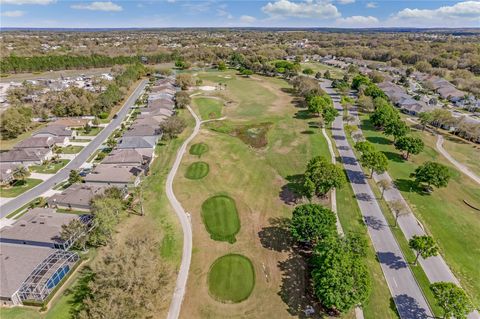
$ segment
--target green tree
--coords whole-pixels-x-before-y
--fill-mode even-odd
[[[432,237],[426,235],[420,236],[414,235],[409,241],[409,247],[416,251],[416,257],[414,263],[416,267],[418,260],[419,256],[421,256],[425,259],[429,257],[436,256],[438,253],[438,248],[434,241]]]
[[[324,78],[327,79],[332,79],[332,78],[331,74],[329,70],[326,70],[324,74]]]
[[[92,215],[94,216],[95,228],[91,232],[89,236],[89,244],[93,246],[98,246],[107,244],[111,240],[115,227],[120,221],[125,212],[125,208],[123,202],[115,198],[111,198],[104,196],[96,197],[92,202]]]
[[[403,121],[398,119],[390,122],[385,125],[383,133],[388,136],[392,135],[394,138],[394,142],[399,138],[406,135],[410,130],[409,126]]]
[[[184,91],[180,91],[175,93],[175,101],[176,107],[182,109],[189,105],[191,103],[191,99],[189,93]]]
[[[359,74],[354,77],[353,76],[351,87],[353,88],[351,89],[358,90],[362,84],[367,86],[371,83],[369,78],[363,75]]]
[[[414,177],[417,184],[425,183],[427,192],[432,190],[432,185],[438,188],[447,186],[449,181],[451,177],[451,174],[447,166],[434,162],[428,161],[423,164],[415,169],[415,170],[411,175],[411,177]]]
[[[188,90],[188,88],[194,84],[193,79],[191,74],[185,73],[181,73],[183,74],[178,74],[176,77],[176,84],[183,90]]]
[[[74,184],[78,182],[81,182],[82,180],[81,176],[79,174],[76,170],[71,170],[69,174],[69,176],[68,180],[69,184]]]
[[[325,93],[326,94],[309,96],[306,99],[307,103],[308,111],[316,114],[323,119],[324,123],[327,125],[331,124],[335,118],[338,114],[338,112],[333,106],[333,102],[329,95]]]
[[[220,61],[218,64],[218,70],[221,71],[225,71],[227,68],[227,66],[225,62],[224,61]]]
[[[408,159],[410,154],[418,155],[419,153],[423,151],[424,147],[424,144],[422,139],[417,137],[409,136],[400,136],[395,143],[395,148],[399,150],[404,152],[404,157],[407,161]]]
[[[313,75],[314,73],[314,71],[310,68],[307,68],[303,69],[302,73],[306,75]]]
[[[109,148],[112,149],[117,145],[117,142],[115,138],[112,137],[108,139],[106,143]]]
[[[444,313],[443,318],[448,319],[446,318],[466,319],[468,314],[474,310],[473,304],[464,291],[464,290],[459,287],[453,283],[449,282],[437,282],[430,285],[430,288],[436,300],[438,306],[443,309]]]
[[[318,156],[311,159],[307,165],[305,175],[305,183],[306,195],[310,198],[314,195],[323,196],[333,188],[340,188],[345,182],[345,175],[342,169],[336,165],[328,162],[323,156]]]
[[[429,124],[434,120],[433,115],[431,112],[423,112],[419,114],[419,119],[422,126],[422,130],[423,132],[428,124]]]
[[[13,174],[13,177],[17,180],[23,181],[21,182],[24,183],[26,178],[28,178],[30,175],[30,171],[25,167],[21,165],[17,167]]]
[[[73,246],[74,248],[79,249],[84,251],[86,248],[86,244],[88,240],[88,237],[86,225],[78,219],[72,219],[69,223],[62,225],[60,234],[60,238],[64,241],[74,238],[78,237],[77,238]]]
[[[6,109],[1,115],[1,119],[0,123],[2,136],[9,139],[17,137],[21,134],[25,132],[30,129],[32,116],[32,112],[31,108],[25,107],[17,107],[13,106]]]
[[[336,218],[334,213],[329,209],[317,204],[306,204],[295,207],[290,225],[291,232],[294,239],[301,242],[307,242],[315,244],[320,240],[326,237],[336,233]]]
[[[357,150],[362,153],[361,154],[359,161],[365,167],[371,170],[371,174],[370,176],[372,179],[374,171],[378,174],[385,172],[388,166],[388,160],[386,156],[382,152],[376,151],[371,143],[367,142],[357,142],[354,147]]]
[[[241,75],[242,75],[248,78],[249,77],[252,75],[253,75],[253,71],[252,70],[243,68],[243,69],[240,70]]]
[[[329,236],[324,240],[320,241],[316,247],[312,259],[312,279],[315,293],[324,307],[340,313],[346,313],[356,305],[363,303],[367,300],[371,290],[371,280],[366,266],[364,261],[365,241],[357,240],[351,240],[348,238],[340,238],[337,236]]]
[[[186,123],[184,119],[177,116],[172,116],[160,124],[160,127],[162,131],[164,139],[172,139],[178,136],[186,127]]]
[[[375,110],[370,116],[370,120],[375,127],[380,128],[384,128],[390,123],[394,122],[399,121],[400,117],[397,110],[392,107],[385,99],[381,98],[375,98],[374,101]]]

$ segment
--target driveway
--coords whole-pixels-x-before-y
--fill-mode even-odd
[[[147,80],[143,80],[134,91],[127,99],[118,113],[118,116],[109,123],[107,127],[102,130],[79,154],[62,169],[50,178],[37,186],[22,194],[7,203],[3,203],[0,207],[0,218],[4,217],[10,213],[21,207],[52,188],[57,184],[67,179],[71,170],[77,170],[88,158],[108,137],[120,124],[147,84]]]

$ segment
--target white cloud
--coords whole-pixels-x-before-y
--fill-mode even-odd
[[[71,8],[76,9],[82,10],[101,11],[112,11],[116,12],[121,11],[124,9],[122,7],[110,1],[106,2],[93,2],[89,4],[82,4],[72,5]]]
[[[378,4],[374,2],[368,2],[366,5],[367,8],[377,8],[378,6]]]
[[[177,1],[175,0],[165,0],[169,3],[174,3]]]
[[[28,4],[35,5],[47,5],[56,2],[56,0],[0,0],[0,4],[5,4],[22,5],[26,4],[27,6]]]
[[[223,17],[227,17],[227,19],[232,19],[233,17],[233,15],[231,14],[223,8],[219,8],[218,10],[217,8],[217,16]]]
[[[393,15],[387,23],[393,25],[416,26],[448,26],[464,26],[469,25],[478,26],[480,19],[480,1],[466,1],[462,2],[459,2],[451,6],[443,6],[436,9],[416,9],[406,8]]]
[[[270,2],[262,8],[263,12],[273,17],[280,17],[284,16],[304,18],[315,18],[326,19],[339,17],[340,13],[334,5],[327,1],[315,0],[308,0],[300,2],[292,2],[288,0],[279,0],[274,2]]]
[[[343,4],[350,4],[355,2],[355,0],[337,0],[338,3]]]
[[[248,24],[253,23],[256,21],[256,18],[252,16],[244,15],[243,14],[240,18],[240,22]]]
[[[18,10],[15,10],[11,11],[6,11],[1,14],[2,16],[7,17],[13,18],[14,17],[20,17],[24,15],[25,13],[24,11]]]
[[[336,20],[337,25],[341,27],[369,27],[377,25],[379,21],[376,17],[370,16],[349,16],[351,17],[340,18]]]

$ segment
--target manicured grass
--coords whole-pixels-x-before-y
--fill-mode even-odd
[[[196,162],[194,163],[193,163],[188,167],[186,172],[185,175],[186,178],[195,180],[200,179],[208,175],[209,171],[209,167],[208,163],[204,162]]]
[[[404,197],[408,201],[416,216],[422,223],[426,229],[435,239],[440,248],[441,253],[467,292],[473,299],[476,305],[480,305],[480,270],[478,266],[480,241],[480,214],[463,203],[463,199],[476,206],[480,206],[480,187],[468,178],[459,173],[448,161],[435,151],[435,144],[436,138],[427,132],[413,131],[413,135],[421,136],[426,145],[425,149],[421,154],[411,157],[408,162],[403,160],[389,139],[385,138],[382,133],[374,129],[367,118],[363,116],[362,128],[367,140],[375,144],[376,148],[384,152],[389,159],[389,173]],[[426,195],[416,191],[416,187],[409,175],[417,167],[426,161],[436,161],[448,166],[453,175],[447,188],[435,189],[432,194]]]
[[[236,242],[235,235],[240,231],[240,222],[234,200],[226,195],[216,195],[206,200],[202,205],[202,219],[207,231],[210,233],[212,239],[220,241],[227,241],[231,243]]]
[[[443,146],[449,153],[454,159],[468,167],[471,171],[480,176],[480,145],[468,142],[453,136],[449,135],[445,135]]]
[[[82,129],[78,130],[78,135],[81,136],[95,136],[104,128],[102,127],[92,127],[90,132],[88,133],[85,132],[84,129]]]
[[[17,181],[11,186],[1,187],[0,192],[0,197],[9,197],[7,198],[15,197],[36,186],[41,183],[43,182],[41,181],[43,180],[39,179],[28,178],[23,181]]]
[[[33,165],[29,167],[32,172],[40,173],[45,174],[54,174],[60,170],[62,168],[67,165],[70,160],[66,159],[62,159],[55,163],[48,162],[41,165]]]
[[[65,147],[64,146],[61,150],[61,153],[64,154],[76,154],[80,152],[84,147],[82,146],[70,145]]]
[[[223,103],[222,101],[215,98],[202,97],[198,97],[193,99],[194,105],[198,108],[200,115],[203,120],[211,119],[220,118],[222,113]]]
[[[207,152],[209,148],[207,144],[203,143],[196,143],[198,144],[193,144],[190,148],[189,152],[191,155],[195,155],[200,156]]]
[[[245,256],[237,254],[228,254],[217,259],[211,267],[208,276],[208,284],[210,295],[219,301],[237,303],[246,300],[250,295],[255,285],[255,270],[250,260]]]
[[[79,138],[74,138],[76,139],[72,139],[71,142],[76,142],[83,143],[87,142],[87,143],[92,141],[91,139],[87,139],[83,138],[85,139]]]

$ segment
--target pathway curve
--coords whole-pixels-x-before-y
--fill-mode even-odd
[[[440,134],[437,135],[436,147],[438,151],[460,171],[472,179],[477,183],[480,184],[480,177],[477,175],[464,165],[459,162],[452,157],[448,152],[448,151],[443,148],[443,144],[444,140],[443,136]]]
[[[388,203],[396,201],[400,201],[407,213],[398,217],[398,224],[407,240],[411,238],[415,235],[419,236],[426,235],[424,228],[420,222],[415,216],[413,212],[399,190],[394,186],[385,190],[383,196],[386,202]],[[431,283],[443,281],[446,282],[452,282],[460,286],[459,280],[454,275],[442,256],[438,255],[424,259],[419,256],[419,262],[423,269],[427,277]],[[385,180],[389,181],[391,185],[394,185],[393,181],[387,171],[381,174],[374,173],[373,179],[378,183],[381,180]],[[468,319],[480,319],[480,314],[476,310],[468,315]],[[351,114],[355,116],[356,121],[359,125],[360,123],[357,110],[353,107]],[[362,135],[363,134],[360,128],[357,132]]]
[[[199,131],[202,122],[189,105],[187,108],[195,120],[195,126],[191,135],[187,138],[178,151],[175,161],[167,177],[166,184],[166,195],[178,218],[181,224],[183,232],[183,244],[182,259],[178,275],[174,292],[167,317],[169,319],[177,319],[180,313],[181,307],[185,293],[189,270],[191,261],[192,245],[192,232],[190,216],[184,209],[176,197],[173,190],[173,181],[189,143],[195,138]]]
[[[351,184],[370,236],[387,283],[401,319],[416,319],[433,317],[427,302],[414,277],[403,255],[401,250],[392,233],[387,222],[359,164],[346,138],[346,134],[343,127],[342,108],[339,102],[340,98],[331,86],[331,81],[326,80],[320,84],[326,92],[331,95],[335,106],[341,112],[332,125],[333,138],[336,144],[344,167]]]

